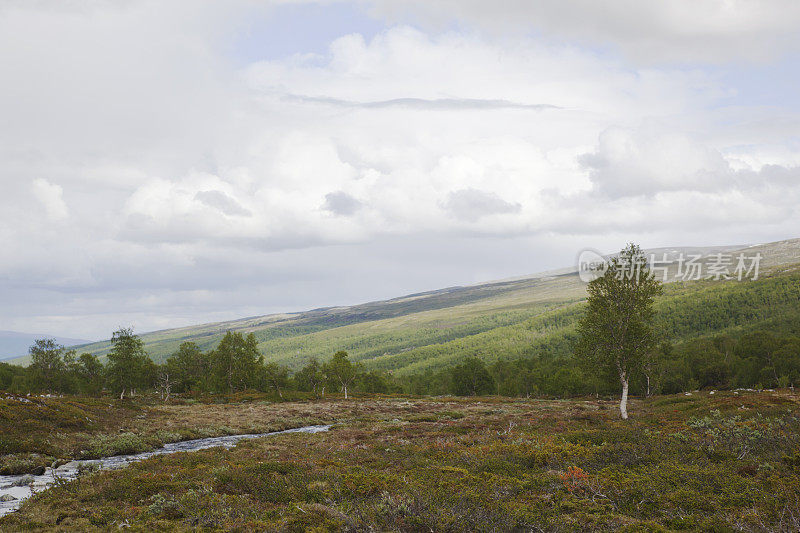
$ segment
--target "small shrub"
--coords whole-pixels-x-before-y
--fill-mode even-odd
[[[89,444],[83,455],[88,458],[98,458],[119,455],[125,455],[139,453],[149,450],[149,446],[145,443],[141,437],[133,433],[123,433],[117,436],[107,435],[101,435],[93,439]]]
[[[585,490],[589,477],[587,473],[582,468],[571,466],[564,472],[562,472],[559,476],[564,486],[570,493]]]
[[[79,476],[95,472],[99,470],[101,466],[97,463],[91,462],[85,462],[79,464],[77,468],[77,472]]]
[[[11,454],[0,457],[0,475],[15,475],[33,473],[40,475],[46,467],[51,465],[54,460],[54,457],[32,453],[34,454]]]
[[[150,504],[148,507],[147,512],[153,515],[171,519],[181,518],[183,515],[180,505],[176,500],[171,497],[159,493],[154,495],[150,499]]]
[[[705,441],[703,451],[711,458],[724,459],[725,452],[729,452],[735,455],[739,460],[769,444],[772,439],[769,430],[772,423],[768,420],[743,420],[739,415],[729,416],[723,416],[719,410],[712,410],[709,416],[701,418],[692,418],[686,424],[697,431]]]
[[[321,500],[321,494],[298,470],[296,465],[290,463],[272,462],[266,462],[251,466],[228,469],[217,474],[213,489],[219,493],[231,495],[250,495],[259,500],[275,504],[286,503],[294,500],[309,501],[317,501]]]

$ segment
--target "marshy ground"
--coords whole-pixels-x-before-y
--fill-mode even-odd
[[[800,413],[797,396],[787,391],[757,393],[745,391],[666,396],[632,402],[632,420],[619,421],[615,402],[599,400],[518,400],[494,398],[364,398],[274,403],[257,396],[228,398],[228,403],[182,402],[165,406],[146,399],[124,402],[103,398],[3,399],[0,403],[2,468],[20,470],[49,461],[141,451],[170,441],[230,433],[252,433],[320,423],[335,424],[329,433],[281,435],[243,442],[231,450],[215,449],[152,458],[122,470],[91,473],[32,497],[18,512],[0,520],[1,530],[115,530],[120,526],[142,531],[229,530],[529,531],[641,530],[792,531],[800,530]]]

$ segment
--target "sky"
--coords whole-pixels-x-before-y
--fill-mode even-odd
[[[366,302],[415,292],[523,275],[571,265],[583,247],[613,252],[631,240],[645,247],[748,244],[800,237],[800,3],[793,0],[542,0],[431,0],[295,1],[0,0],[0,329],[96,340],[123,326],[139,332],[272,313]]]

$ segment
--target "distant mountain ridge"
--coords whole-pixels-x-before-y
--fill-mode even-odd
[[[0,330],[0,360],[15,358],[27,353],[30,347],[37,339],[48,338],[55,338],[56,342],[68,346],[83,345],[92,342],[84,339],[78,339],[41,334],[34,334],[11,331],[6,331]]]

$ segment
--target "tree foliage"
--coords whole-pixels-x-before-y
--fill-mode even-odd
[[[31,370],[30,379],[35,387],[46,390],[50,392],[54,392],[63,390],[62,381],[64,375],[65,365],[64,357],[66,350],[64,346],[59,344],[53,339],[40,339],[35,341],[34,345],[30,347],[29,352],[31,359],[30,372]]]
[[[327,377],[339,387],[344,394],[346,400],[348,397],[348,389],[355,379],[360,371],[360,365],[355,365],[350,362],[347,352],[343,351],[337,351],[329,362],[325,363],[324,370]]]
[[[167,369],[174,383],[174,388],[175,392],[186,392],[202,390],[208,384],[209,378],[210,364],[209,357],[201,351],[199,347],[193,342],[182,342],[178,350],[167,359],[166,364]]]
[[[450,377],[452,385],[451,389],[454,394],[462,396],[470,396],[490,394],[494,392],[495,386],[494,380],[488,371],[484,362],[477,358],[468,358],[463,362],[454,367],[450,373]]]
[[[294,379],[297,387],[300,391],[311,392],[318,398],[324,393],[324,387],[325,377],[322,366],[319,362],[316,357],[312,357],[304,367],[295,374]]]
[[[144,345],[141,339],[133,333],[132,328],[121,328],[112,334],[112,349],[108,356],[107,380],[111,390],[120,393],[120,398],[124,397],[126,390],[132,395],[137,388],[142,388],[152,385],[156,372],[155,366],[144,349]]]
[[[654,350],[657,340],[654,329],[655,299],[662,291],[662,287],[649,270],[645,256],[637,245],[629,244],[615,257],[611,259],[605,272],[590,282],[587,288],[588,296],[586,313],[578,326],[579,341],[576,347],[576,354],[587,366],[616,371],[622,387],[620,410],[622,418],[627,418],[627,399],[631,376],[642,368],[648,354]]]
[[[219,392],[233,392],[256,387],[260,374],[259,369],[263,362],[263,357],[258,350],[256,338],[252,333],[245,337],[239,332],[228,331],[218,346],[210,355],[212,372],[215,379],[215,389]]]

